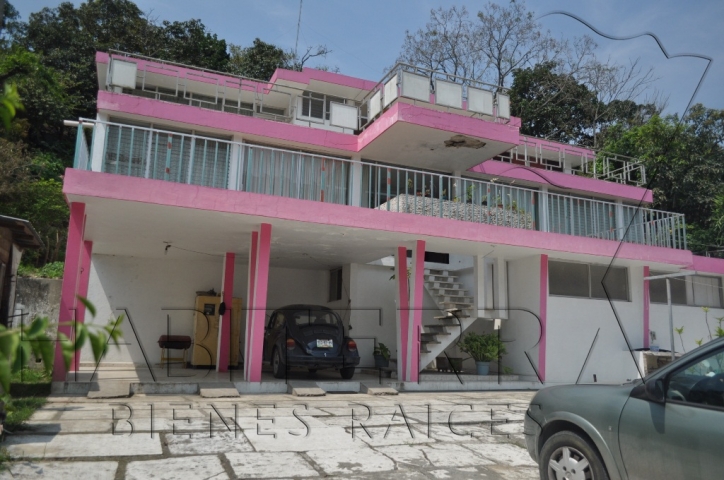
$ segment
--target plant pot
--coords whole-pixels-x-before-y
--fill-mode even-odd
[[[476,361],[476,371],[477,375],[488,375],[489,373],[490,362],[484,362]]]
[[[389,359],[386,358],[382,355],[374,355],[375,364],[375,368],[388,368],[389,366]]]

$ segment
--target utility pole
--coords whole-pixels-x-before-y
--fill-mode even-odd
[[[296,60],[298,57],[298,43],[299,35],[301,20],[302,8],[302,4],[303,0],[300,0],[300,4],[298,20],[296,39],[295,46],[294,54]]]

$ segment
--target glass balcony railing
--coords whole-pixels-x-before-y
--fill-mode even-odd
[[[344,205],[513,228],[619,241],[651,246],[686,249],[686,227],[683,215],[593,199],[548,192],[487,181],[314,154],[151,128],[88,120],[79,123],[74,168],[144,178]],[[85,130],[92,125],[94,129],[90,148]]]

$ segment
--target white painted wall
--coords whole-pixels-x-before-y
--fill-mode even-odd
[[[701,307],[673,305],[673,320],[674,328],[685,327],[680,339],[679,333],[674,332],[675,350],[678,353],[682,352],[682,338],[683,340],[683,347],[687,352],[697,347],[696,340],[702,340],[703,344],[710,340],[710,335],[715,338],[716,327],[720,325],[716,318],[724,318],[724,309],[710,309],[706,315]],[[670,350],[670,341],[669,310],[666,304],[651,303],[650,307],[649,322],[650,330],[655,331],[657,336],[657,343],[661,349]],[[707,328],[707,317],[709,326]],[[721,326],[724,328],[724,321]]]
[[[515,260],[507,261],[508,299],[509,318],[501,322],[501,337],[506,343],[507,354],[503,358],[502,364],[513,369],[514,374],[535,378],[535,371],[525,354],[526,351],[534,365],[538,368],[538,341],[540,334],[540,324],[536,316],[540,314],[540,255],[536,255]],[[548,313],[548,326],[552,316]]]
[[[110,317],[119,313],[113,309],[121,307],[128,308],[140,339],[150,362],[155,365],[160,359],[160,349],[156,342],[160,336],[166,334],[167,314],[171,317],[171,334],[193,335],[193,311],[162,311],[161,308],[195,308],[195,291],[206,291],[212,288],[219,293],[222,281],[222,258],[193,260],[168,258],[155,259],[99,255],[94,255],[91,268],[88,299],[96,306],[98,314],[94,323],[105,324]],[[271,268],[269,278],[268,311],[295,303],[325,304],[327,299],[326,279],[329,275],[327,271],[277,268]],[[122,327],[124,343],[120,350],[111,347],[105,362],[133,362],[140,365],[144,362],[138,342],[127,320]],[[246,306],[248,266],[237,261],[235,268],[234,297],[242,298]],[[92,361],[92,353],[86,347],[82,355],[82,362]]]
[[[399,358],[396,350],[397,340],[395,294],[396,282],[389,279],[394,273],[389,267],[361,264],[352,264],[348,266],[350,273],[350,285],[349,290],[351,302],[350,306],[351,310],[349,324],[352,328],[350,335],[357,342],[359,351],[362,358],[360,366],[374,366],[374,360],[372,356],[374,340],[366,337],[375,337],[378,343],[383,343],[390,349],[392,358]]]
[[[607,300],[548,296],[547,329],[546,383],[575,383],[583,366],[597,331],[600,327],[600,333],[581,377],[580,383],[594,383],[594,373],[598,383],[621,383],[639,376],[616,317],[614,309],[633,348],[641,348],[643,344],[643,267],[628,267],[631,302],[619,301],[612,302],[613,310]]]

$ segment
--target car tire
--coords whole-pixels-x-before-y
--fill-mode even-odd
[[[355,367],[345,367],[340,369],[340,373],[342,378],[347,380],[353,378],[355,371]]]
[[[560,480],[564,479],[577,480],[609,480],[605,466],[596,448],[587,440],[578,434],[570,431],[562,431],[551,436],[542,447],[539,457],[539,471],[541,480]],[[581,462],[587,462],[582,468],[577,468]]]
[[[286,374],[286,364],[284,361],[278,348],[275,348],[272,354],[272,364],[273,376],[276,378],[285,378]]]

